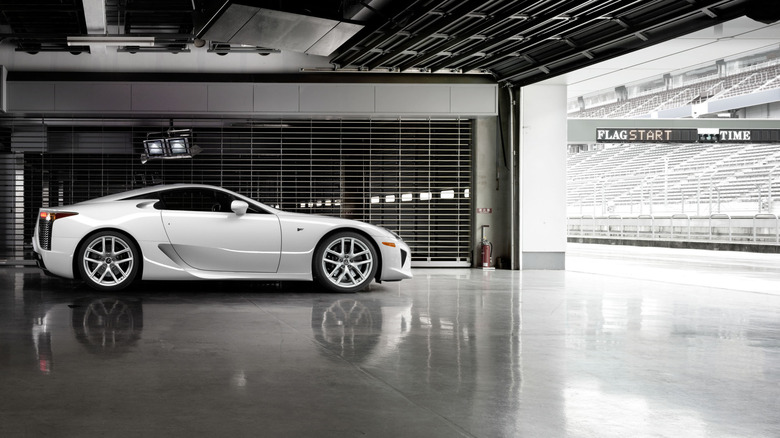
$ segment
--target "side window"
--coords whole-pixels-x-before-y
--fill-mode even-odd
[[[164,192],[160,195],[163,202],[163,208],[169,210],[193,211],[212,212],[231,212],[230,205],[232,201],[232,197],[225,193],[208,189],[194,188],[188,188],[184,189],[177,189]]]

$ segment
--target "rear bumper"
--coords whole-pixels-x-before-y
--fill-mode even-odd
[[[35,260],[37,266],[45,272],[48,272],[41,254],[42,250],[39,243],[39,237],[38,224],[36,223],[33,235],[32,241],[33,253]]]
[[[45,263],[42,258],[40,254],[36,252],[34,252],[34,256],[37,267],[45,271],[46,271],[46,268]]]
[[[37,266],[43,270],[48,275],[64,278],[73,278],[72,263],[72,255],[68,252],[61,252],[52,250],[48,251],[41,248],[38,237],[38,230],[36,226],[32,242],[34,256]],[[62,239],[66,244],[73,246],[71,241],[75,242],[75,239]]]
[[[38,268],[39,268],[48,276],[54,277],[61,278],[61,277],[54,274],[50,271],[47,268],[43,259],[39,253],[35,252],[34,253],[35,261]]]
[[[33,254],[37,267],[41,269],[46,275],[51,276],[56,276],[49,271],[44,260],[42,256],[42,251],[38,243],[37,233],[36,231],[36,236],[34,236],[32,244],[33,246]]]

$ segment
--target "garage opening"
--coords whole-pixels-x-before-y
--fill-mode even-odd
[[[68,204],[144,186],[166,183],[201,183],[222,186],[283,210],[357,219],[385,227],[400,234],[410,245],[415,266],[471,266],[472,119],[263,119],[152,119],[136,120],[106,119],[3,119],[0,160],[3,170],[0,191],[4,228],[0,260],[7,264],[32,260],[30,243],[38,207]],[[192,130],[192,143],[202,150],[192,159],[150,160],[142,165],[143,142],[149,133],[171,128]]]

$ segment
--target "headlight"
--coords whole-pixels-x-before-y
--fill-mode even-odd
[[[394,232],[385,228],[385,230],[398,240],[400,241],[404,241],[403,240],[401,237],[401,236]]]

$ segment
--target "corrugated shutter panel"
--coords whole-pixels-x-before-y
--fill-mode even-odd
[[[357,219],[385,227],[400,234],[412,247],[412,261],[417,265],[469,265],[471,256],[471,170],[472,120],[453,119],[344,119],[310,120],[176,119],[175,128],[193,128],[194,143],[203,151],[193,159],[139,161],[146,133],[168,129],[169,119],[134,121],[80,119],[32,122],[28,119],[3,119],[6,131],[0,162],[4,169],[0,189],[1,216],[6,225],[0,259],[10,262],[32,258],[30,244],[38,207],[64,205],[147,185],[184,182],[212,184],[228,188],[283,210]]]

